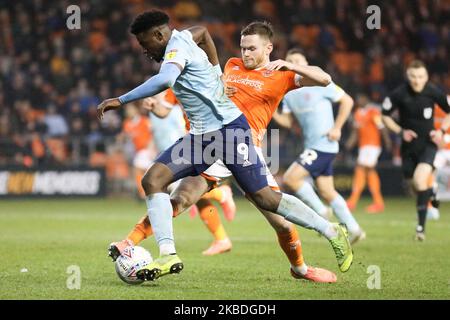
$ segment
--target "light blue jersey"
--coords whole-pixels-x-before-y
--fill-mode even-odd
[[[155,144],[159,153],[165,150],[175,143],[175,142],[186,134],[185,119],[184,121],[183,112],[178,105],[174,105],[168,116],[164,118],[159,118],[150,111],[151,126]]]
[[[180,65],[184,68],[181,74],[177,79],[172,89],[185,111],[190,122],[190,132],[195,135],[202,134],[220,129],[240,116],[241,112],[237,107],[224,93],[224,87],[220,77],[219,73],[208,60],[206,53],[193,41],[192,34],[187,30],[181,31],[173,30],[165,52],[164,60],[163,64],[168,63],[176,63]]]
[[[338,101],[344,96],[345,92],[333,83],[325,87],[306,87],[293,90],[286,94],[283,100],[283,112],[290,113],[291,111],[301,126],[304,137],[304,148],[317,150],[322,152],[333,153],[338,153],[339,149],[339,142],[328,140],[327,133],[334,127],[334,120],[332,103]]]

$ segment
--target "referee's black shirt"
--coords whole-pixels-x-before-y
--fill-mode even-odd
[[[450,113],[450,109],[449,102],[445,93],[432,84],[428,82],[420,93],[414,92],[408,83],[404,83],[391,92],[385,99],[382,106],[382,115],[390,116],[396,110],[398,110],[399,116],[399,125],[404,129],[410,129],[417,133],[418,137],[415,142],[420,144],[431,140],[429,134],[434,128],[434,105],[437,104],[445,113]]]

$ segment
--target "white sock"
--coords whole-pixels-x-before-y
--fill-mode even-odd
[[[307,265],[304,263],[300,266],[292,266],[291,264],[291,267],[295,273],[299,274],[304,275],[307,273],[308,269]]]
[[[344,223],[347,227],[348,231],[352,234],[359,233],[361,229],[354,217],[348,208],[346,202],[342,196],[338,195],[330,204],[334,211],[335,215],[339,221],[339,222]]]
[[[173,243],[164,243],[160,245],[160,255],[167,255],[174,254],[176,253],[175,246]]]
[[[309,183],[305,181],[302,186],[296,191],[296,195],[316,212],[322,216],[323,217],[325,217],[327,212],[327,208],[326,207],[322,202],[316,193],[313,188]]]
[[[300,200],[293,196],[288,194],[282,193],[282,197],[278,207],[276,213],[282,216],[287,220],[295,224],[306,228],[315,230],[323,235],[329,239],[330,234],[331,234],[330,230],[334,230],[333,225],[322,217]]]
[[[156,193],[146,197],[146,202],[148,210],[148,216],[157,242],[160,248],[160,253],[165,255],[169,254],[176,253],[174,241],[172,219],[172,207],[169,194],[163,193]]]

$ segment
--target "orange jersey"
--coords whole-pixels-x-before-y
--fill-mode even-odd
[[[231,58],[227,63],[224,70],[225,79],[228,85],[232,87],[236,87],[237,91],[231,99],[244,114],[252,130],[253,139],[256,146],[261,146],[265,132],[274,112],[278,107],[285,94],[289,91],[297,88],[295,81],[295,73],[291,71],[266,70],[264,67],[258,70],[249,70],[245,68],[242,59],[238,58]]]
[[[440,129],[442,121],[448,115],[437,105],[435,105],[434,112],[434,121],[435,127],[436,129]],[[447,143],[444,147],[444,149],[450,150],[450,143]],[[446,132],[447,135],[450,135],[450,127]]]
[[[379,128],[381,127],[381,111],[377,108],[372,106],[368,106],[364,108],[360,108],[355,112],[354,119],[355,125],[358,131],[358,139],[360,148],[368,145],[381,147],[381,136]]]
[[[138,151],[147,148],[152,138],[150,123],[150,121],[147,117],[139,116],[134,119],[126,119],[123,124],[123,132],[130,136],[134,145],[136,151]]]

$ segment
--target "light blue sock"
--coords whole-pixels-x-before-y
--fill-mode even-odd
[[[281,215],[287,220],[295,224],[306,228],[315,230],[323,235],[328,239],[336,236],[336,232],[332,224],[328,221],[322,217],[300,200],[294,196],[282,193],[282,198],[279,205],[277,209],[277,214]]]
[[[313,188],[309,183],[305,181],[302,186],[296,191],[296,195],[316,212],[322,216],[323,217],[327,216],[326,215],[327,209],[318,196],[315,192]]]
[[[164,193],[155,193],[146,197],[147,211],[155,238],[160,248],[160,254],[164,255],[176,253],[174,241],[172,219],[172,207],[169,194]]]
[[[350,233],[358,233],[360,229],[360,227],[349,210],[345,200],[344,199],[341,195],[338,195],[330,204],[334,211],[335,216],[336,216],[339,221],[340,222],[346,224],[347,228]]]

